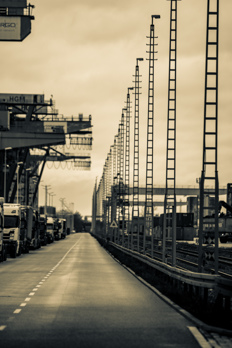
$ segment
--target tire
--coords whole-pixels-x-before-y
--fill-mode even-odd
[[[12,258],[16,258],[17,254],[17,248],[16,245],[13,249],[12,251],[11,249],[10,255]]]
[[[6,261],[7,259],[7,251],[5,247],[4,248],[4,254],[3,261]]]

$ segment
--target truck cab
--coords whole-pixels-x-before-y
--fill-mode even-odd
[[[5,203],[3,204],[4,212],[4,226],[3,241],[7,249],[7,251],[10,255],[10,256],[14,258],[18,255],[19,256],[20,255],[22,251],[21,231],[24,227],[22,222],[21,224],[21,209],[20,204],[15,204]]]
[[[66,223],[66,219],[59,219],[59,230],[60,238],[64,239],[65,237],[66,239],[67,232]]]

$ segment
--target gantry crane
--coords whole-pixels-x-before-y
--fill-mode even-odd
[[[0,194],[5,195],[5,200],[10,202],[14,201],[17,188],[22,176],[24,182],[33,177],[35,182],[31,187],[34,191],[31,195],[30,203],[33,204],[37,193],[39,183],[44,167],[46,161],[57,160],[55,161],[73,160],[77,166],[82,164],[85,168],[90,165],[89,156],[82,157],[80,163],[75,156],[66,156],[66,153],[51,157],[51,145],[65,145],[68,137],[70,144],[72,137],[76,141],[84,136],[92,134],[91,127],[91,116],[83,119],[83,114],[76,118],[65,118],[58,115],[57,111],[52,108],[54,105],[53,100],[45,101],[44,95],[16,94],[0,94],[0,104],[1,108],[0,115],[0,124],[1,130],[0,134],[1,159],[2,167],[6,171],[8,166],[8,176],[4,175],[4,180],[1,181]],[[45,149],[45,155],[43,152],[37,158],[30,155],[30,150],[33,148]],[[85,141],[90,147],[93,139],[89,137],[89,142]],[[38,163],[42,164],[40,173],[38,173]],[[29,192],[25,183],[25,192]],[[28,197],[24,197],[24,201],[28,201]],[[3,170],[0,173],[3,178]],[[57,150],[54,149],[53,154]]]

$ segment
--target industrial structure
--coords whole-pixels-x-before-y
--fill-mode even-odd
[[[48,102],[43,95],[18,94],[0,94],[0,124],[1,130],[0,134],[1,164],[1,176],[0,195],[5,197],[5,202],[13,203],[17,199],[18,203],[34,206],[36,206],[37,194],[40,181],[47,161],[51,162],[67,162],[75,168],[85,168],[90,167],[90,155],[83,156],[67,153],[65,147],[63,152],[57,149],[56,145],[74,144],[83,143],[88,137],[87,147],[89,148],[92,140],[91,136],[92,132],[91,117],[83,118],[83,115],[67,118],[58,115],[58,111],[53,108],[54,102],[51,98]]]
[[[90,154],[80,155],[68,152],[67,149],[73,149],[80,148],[90,150],[92,145],[92,131],[91,116],[85,117],[81,114],[77,117],[69,117],[60,116],[52,98],[47,100],[43,94],[7,93],[0,93],[0,196],[4,197],[5,203],[16,203],[27,205],[38,208],[38,189],[46,162],[55,163],[66,163],[69,168],[89,169],[91,165]],[[23,41],[31,32],[31,22],[34,18],[32,14],[33,5],[27,4],[27,0],[0,0],[0,41]],[[62,145],[61,149],[56,145]]]
[[[99,184],[95,183],[93,195],[93,219],[92,228],[93,232],[119,244],[144,254],[148,252],[153,257],[154,248],[160,247],[162,251],[162,262],[167,263],[167,248],[166,243],[172,242],[172,266],[175,267],[176,261],[176,240],[185,239],[191,240],[199,238],[198,258],[199,272],[203,271],[206,257],[202,245],[213,245],[212,258],[215,262],[215,272],[218,272],[218,240],[225,231],[220,228],[220,235],[218,231],[219,195],[227,195],[227,203],[231,202],[230,183],[227,188],[219,187],[217,166],[218,130],[218,48],[219,26],[219,0],[208,0],[207,13],[205,83],[203,156],[202,172],[198,187],[176,187],[176,104],[177,90],[176,86],[177,78],[177,6],[178,0],[170,0],[170,16],[168,86],[167,138],[166,157],[166,179],[164,187],[157,187],[153,181],[153,174],[155,162],[154,153],[154,122],[155,106],[154,85],[155,77],[154,70],[156,38],[154,20],[161,17],[157,15],[152,15],[152,22],[150,26],[149,46],[148,102],[147,137],[146,170],[145,183],[139,182],[139,107],[138,98],[140,86],[138,82],[140,78],[137,61],[135,78],[136,82],[135,89],[134,117],[133,182],[128,179],[130,171],[127,139],[128,135],[125,131],[125,123],[124,110],[120,121],[118,131],[110,151],[110,165],[108,156]],[[176,209],[183,204],[187,205],[187,214],[193,214],[192,230],[186,229],[184,233],[179,231],[177,227]],[[161,221],[154,213],[155,208],[159,206],[164,207]],[[100,221],[106,221],[103,212],[107,212],[108,221],[105,229]],[[176,200],[177,195],[187,197],[185,202]],[[126,104],[126,114],[131,112],[130,105]],[[161,201],[154,200],[155,195],[162,196]],[[227,208],[228,214],[231,215],[231,209]],[[115,162],[118,168],[115,172]],[[105,209],[100,208],[104,205]]]

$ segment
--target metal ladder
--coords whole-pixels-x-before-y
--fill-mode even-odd
[[[130,90],[134,90],[132,89],[134,88],[130,87],[128,89],[126,105],[126,117],[125,138],[125,186],[124,207],[124,211],[125,221],[128,238],[128,248],[129,246],[129,222],[130,218],[129,205],[129,195],[130,175],[130,125],[131,111]],[[124,236],[124,225],[123,227],[123,238]]]
[[[203,163],[200,184],[200,212],[199,235],[199,257],[198,262],[200,273],[202,269],[203,257],[202,243],[215,244],[214,256],[215,260],[215,273],[218,273],[218,201],[219,189],[217,163],[218,126],[218,49],[219,27],[219,0],[208,0],[207,9],[207,22],[206,45],[205,85],[204,108],[204,125],[203,148]],[[203,218],[210,213],[211,207],[206,201],[206,194],[211,196],[209,197],[214,200],[214,217],[211,222],[211,233],[206,227],[207,221]],[[206,186],[214,186],[206,192]]]
[[[134,84],[135,82],[134,89],[135,100],[134,115],[134,149],[133,172],[133,195],[132,218],[131,241],[131,249],[134,250],[134,232],[137,236],[137,251],[139,251],[139,104],[140,86],[140,79],[141,75],[139,73],[139,66],[138,62],[143,60],[143,58],[136,58],[135,76],[134,74],[135,79]]]
[[[143,242],[143,253],[146,254],[146,236],[153,236],[153,173],[154,135],[154,70],[155,52],[155,46],[158,44],[155,44],[155,33],[154,20],[161,17],[158,15],[152,15],[152,22],[150,26],[149,47],[149,51],[146,53],[149,53],[149,71],[148,94],[148,108],[147,131],[147,142],[146,165],[146,180],[145,203],[144,221]]]
[[[163,243],[162,259],[164,263],[166,260],[166,238],[172,239],[172,266],[176,266],[176,189],[175,191],[176,183],[176,70],[177,48],[177,0],[171,0],[170,5],[170,28],[169,51],[169,68],[168,91],[168,102],[167,125],[167,137],[166,160],[166,184],[165,189],[164,210],[163,233]]]

